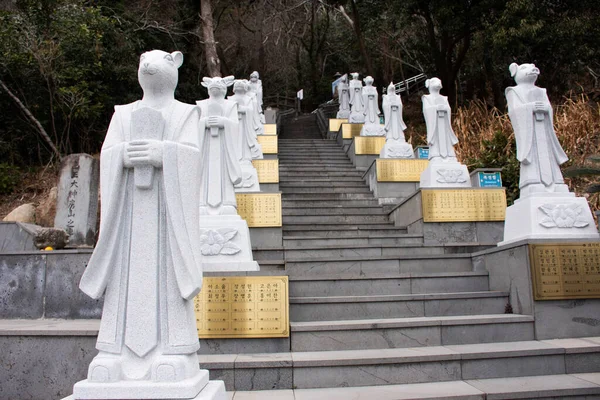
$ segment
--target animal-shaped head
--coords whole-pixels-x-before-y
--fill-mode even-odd
[[[233,91],[234,93],[243,95],[246,94],[249,88],[249,84],[248,80],[244,79],[238,79],[240,80],[235,80],[233,86]]]
[[[428,88],[430,92],[435,91],[439,91],[442,87],[442,83],[440,79],[436,77],[432,78],[425,81],[425,85],[427,89]]]
[[[207,88],[210,98],[225,98],[226,93],[228,87],[234,84],[235,77],[231,76],[228,76],[223,78],[219,77],[215,77],[211,78],[207,77],[203,77],[203,82],[202,80],[201,85]]]
[[[374,80],[371,76],[367,76],[367,77],[363,79],[363,80],[367,86],[372,86],[372,85],[374,81]]]
[[[357,72],[353,72],[355,73],[351,73],[352,79],[354,80],[358,80],[359,76],[359,73]]]
[[[395,86],[392,81],[387,89],[387,92],[390,96],[391,95],[395,94]]]
[[[253,82],[257,82],[259,78],[259,73],[257,71],[253,71],[250,75],[250,81]]]
[[[517,85],[522,83],[529,84],[534,84],[538,77],[540,73],[540,71],[533,63],[529,64],[523,64],[519,65],[516,63],[512,63],[509,67],[510,74],[514,79]]]
[[[140,57],[138,72],[138,80],[145,93],[156,91],[162,92],[168,90],[174,91],[178,82],[178,68],[183,64],[183,54],[178,51],[172,53],[168,53],[160,50],[154,50],[143,53]]]

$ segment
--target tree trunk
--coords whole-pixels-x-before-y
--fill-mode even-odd
[[[214,36],[214,24],[212,10],[212,5],[210,0],[201,0],[200,7],[200,16],[202,27],[202,32],[204,43],[205,53],[208,72],[210,77],[214,77],[221,76],[220,61]]]

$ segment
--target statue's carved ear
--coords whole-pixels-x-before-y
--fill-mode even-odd
[[[208,87],[210,83],[212,83],[213,78],[203,77],[201,84],[202,86],[207,87]]]
[[[518,64],[516,63],[511,63],[509,67],[509,72],[510,70],[511,77],[513,77],[515,76],[518,69]]]
[[[227,76],[224,78],[223,79],[227,85],[228,86],[230,86],[234,84],[235,78],[234,76],[230,75],[231,76]]]
[[[183,61],[183,55],[180,51],[176,51],[172,53],[171,54],[171,55],[177,68],[178,68],[182,65]]]
[[[429,88],[430,83],[431,79],[427,79],[425,82],[425,87],[428,88]]]

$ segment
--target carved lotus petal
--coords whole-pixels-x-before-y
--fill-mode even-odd
[[[222,228],[215,230],[210,229],[202,231],[200,237],[200,247],[202,255],[207,256],[213,256],[221,254],[230,255],[238,253],[241,249],[230,241],[235,237],[238,232],[236,229],[228,228]]]
[[[545,204],[539,207],[539,210],[543,212],[546,216],[540,221],[540,225],[549,228],[557,227],[560,228],[582,228],[588,226],[589,224],[582,215],[583,211],[581,205],[572,203],[570,204]]]

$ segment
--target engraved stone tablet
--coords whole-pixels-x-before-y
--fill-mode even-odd
[[[279,183],[279,160],[274,160],[270,159],[264,160],[253,160],[252,162],[258,174],[259,183]]]
[[[421,189],[423,218],[423,222],[462,222],[485,221],[504,221],[506,212],[506,197],[505,188],[500,189]]]
[[[272,136],[276,136],[277,134],[277,125],[275,124],[264,124],[264,131],[263,135]]]
[[[257,139],[259,143],[262,147],[263,154],[277,154],[278,152],[278,140],[277,136],[270,136],[262,135],[257,137]]]
[[[219,338],[258,338],[289,337],[289,311],[288,276],[257,276],[255,277],[210,277],[204,278],[202,291],[195,299],[194,303],[196,316],[198,335],[200,339]]]
[[[376,159],[377,179],[378,182],[419,182],[421,173],[427,168],[428,160],[410,159]]]
[[[247,222],[249,227],[282,227],[282,216],[281,193],[237,193],[236,196],[238,214]]]
[[[385,144],[386,138],[381,136],[366,137],[362,136],[354,137],[355,149],[355,155],[379,155],[382,149]]]
[[[347,123],[343,123],[341,124],[342,134],[342,138],[345,139],[352,139],[353,137],[360,136],[360,132],[362,128],[363,124],[356,124],[358,123],[351,124]]]
[[[529,245],[530,262],[535,300],[582,299],[600,298],[600,242],[590,242],[586,243],[570,243]]]
[[[329,131],[334,132],[338,132],[342,124],[342,123],[346,123],[349,121],[346,119],[329,119]]]

